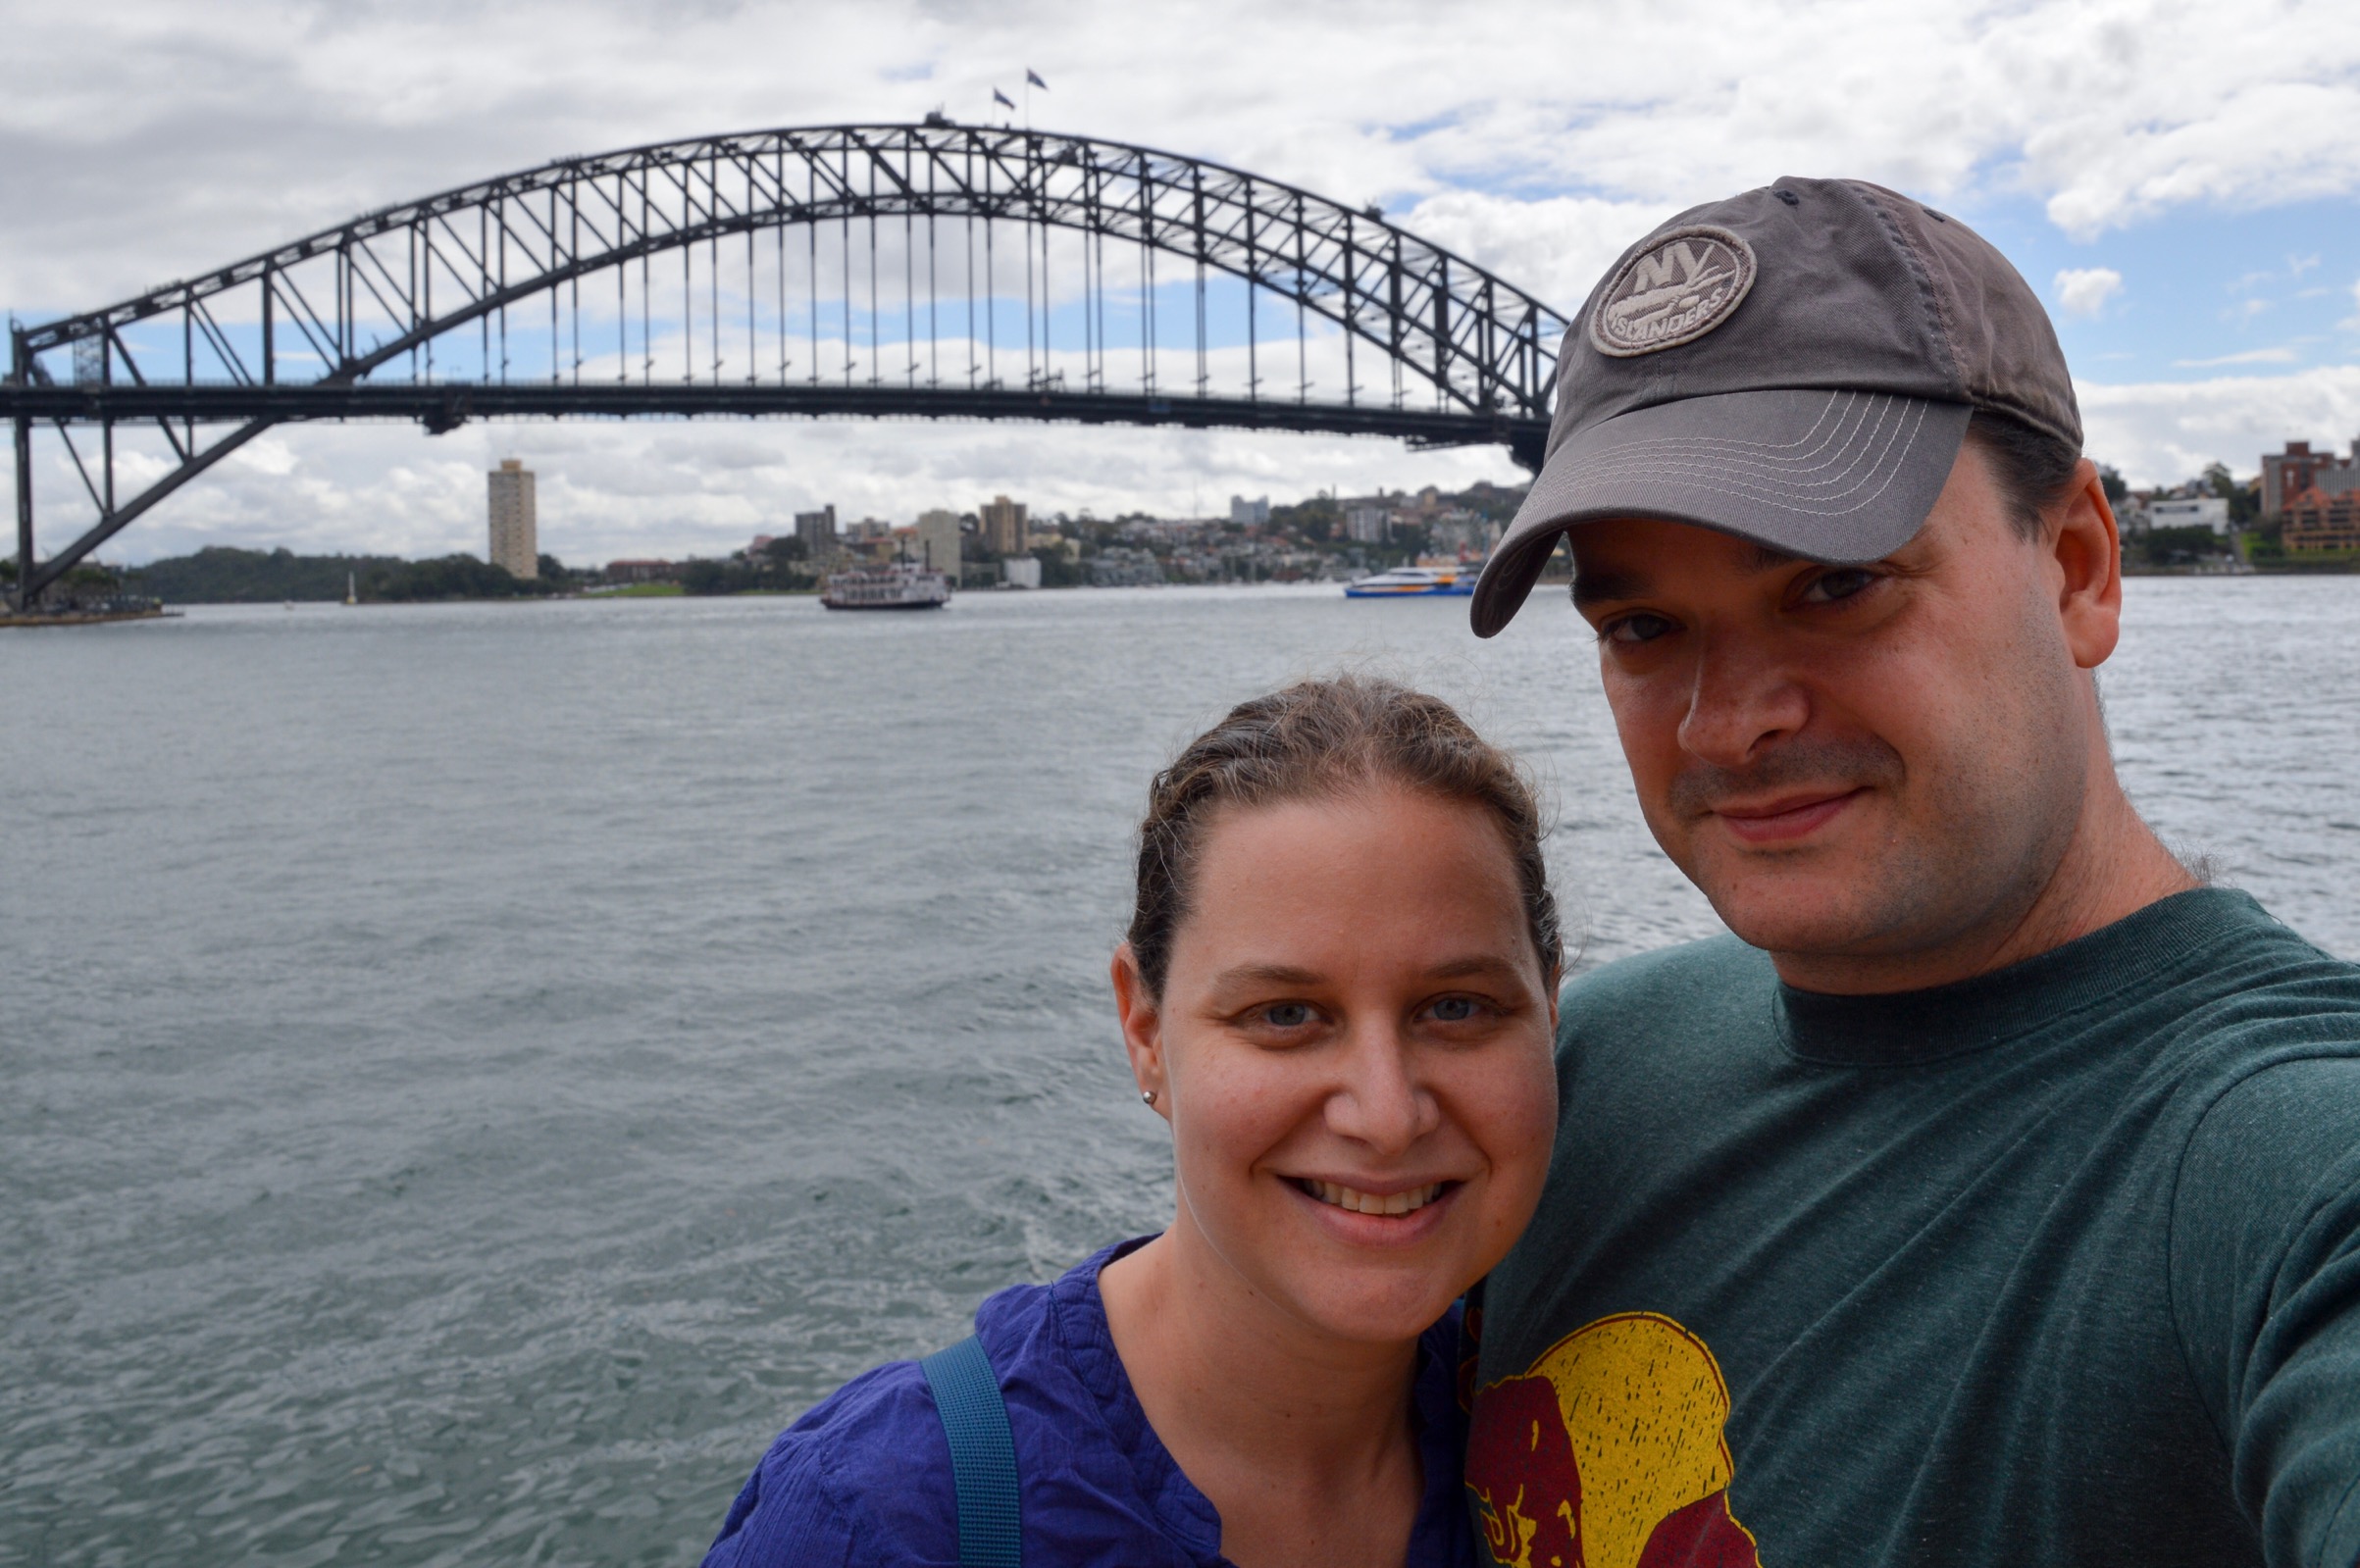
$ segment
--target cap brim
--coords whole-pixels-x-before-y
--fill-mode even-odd
[[[1744,537],[1795,556],[1831,563],[1865,563],[1889,555],[1917,533],[1951,474],[1972,411],[1970,406],[1898,395],[1821,389],[1766,389],[1692,398],[1634,410],[1579,431],[1550,455],[1477,583],[1469,612],[1476,634],[1491,637],[1511,621],[1540,576],[1560,534],[1580,523],[1607,518],[1650,518],[1689,524]]]

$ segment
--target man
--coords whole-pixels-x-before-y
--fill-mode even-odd
[[[2336,1565],[2360,1562],[2360,970],[2321,954],[2239,892],[2202,886],[2140,821],[2114,774],[2093,672],[2116,646],[2122,599],[2117,537],[2051,326],[2010,264],[1958,222],[1865,182],[1790,179],[1681,215],[1624,254],[1567,333],[1548,458],[1473,599],[1475,631],[1489,636],[1513,616],[1561,534],[1571,542],[1574,606],[1597,631],[1605,687],[1650,829],[1735,935],[1611,965],[1566,989],[1560,1041],[1562,1132],[1541,1217],[1490,1282],[1479,1318],[1467,1488],[1478,1533],[1499,1562],[1545,1568],[2051,1563]]]

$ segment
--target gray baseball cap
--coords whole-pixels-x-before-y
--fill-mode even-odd
[[[1542,468],[1475,587],[1470,618],[1479,636],[1497,633],[1523,603],[1563,531],[1584,521],[1620,516],[1664,519],[1725,531],[1806,559],[1854,564],[1883,558],[1916,534],[1946,482],[1974,410],[1998,412],[2080,447],[2081,426],[2070,376],[2048,316],[2021,275],[1993,246],[1956,220],[1864,180],[1788,178],[1682,213],[1631,246],[1594,289],[1563,340],[1555,411]]]

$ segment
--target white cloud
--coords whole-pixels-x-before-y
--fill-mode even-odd
[[[2096,317],[2110,298],[2121,291],[2124,281],[2122,274],[2112,268],[2062,269],[2055,276],[2052,286],[2061,308],[2072,316]]]
[[[1603,273],[1622,251],[1673,212],[1667,204],[1565,196],[1523,200],[1460,189],[1429,196],[1399,218],[1406,228],[1468,256],[1568,315],[1578,309]]]
[[[1275,9],[1248,0],[1088,8],[1032,0],[980,9],[905,0],[657,7],[627,0],[354,7],[328,0],[252,0],[194,8],[167,0],[118,0],[104,7],[8,6],[12,90],[0,100],[0,194],[13,218],[0,257],[0,300],[29,310],[83,304],[211,266],[374,207],[562,154],[750,126],[914,118],[935,106],[977,120],[1030,59],[1056,87],[1033,98],[1038,122],[1216,158],[1339,197],[1401,206],[1456,189],[1677,208],[1786,173],[1860,175],[1938,199],[2022,191],[2078,237],[2197,201],[2242,209],[2360,189],[2360,8],[2331,0],[2065,0],[1903,7],[1868,0],[1807,0],[1767,11],[1728,0],[1611,0],[1576,8],[1522,0],[1456,7],[1377,7],[1327,0]]]
[[[2191,477],[2217,459],[2240,474],[2256,473],[2262,452],[2278,450],[2286,437],[2326,441],[2339,447],[2360,430],[2360,366],[2321,367],[2280,377],[2227,377],[2195,381],[2109,385],[2076,383],[2090,456],[2116,465],[2134,485],[2172,482]]]
[[[2178,368],[2205,368],[2223,366],[2254,364],[2288,364],[2296,362],[2300,355],[2292,346],[2281,345],[2237,352],[2206,358],[2177,359],[2172,363]]]

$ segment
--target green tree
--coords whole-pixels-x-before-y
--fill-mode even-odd
[[[2225,464],[2216,461],[2204,471],[2203,481],[2215,495],[2227,501],[2232,525],[2242,525],[2258,517],[2260,512],[2259,482],[2239,483]]]
[[[539,596],[557,591],[553,583],[517,579],[501,567],[482,561],[470,554],[460,553],[433,559],[394,564],[388,569],[383,569],[363,583],[363,597],[402,602]]]
[[[744,592],[765,585],[753,568],[738,560],[692,559],[681,568],[681,580],[684,595],[706,596]]]
[[[1076,586],[1087,582],[1087,575],[1078,562],[1068,560],[1063,550],[1053,546],[1045,546],[1030,552],[1042,567],[1042,584],[1045,588]]]
[[[2207,526],[2199,524],[2190,526],[2150,530],[2143,542],[2148,561],[2158,565],[2182,564],[2229,553],[2229,542]]]
[[[2129,498],[2129,487],[2118,470],[2111,465],[2099,464],[2098,471],[2103,490],[2111,505],[2119,506]]]
[[[1294,504],[1272,506],[1270,521],[1274,528],[1311,541],[1326,541],[1338,536],[1342,524],[1341,508],[1332,496],[1320,495]]]

